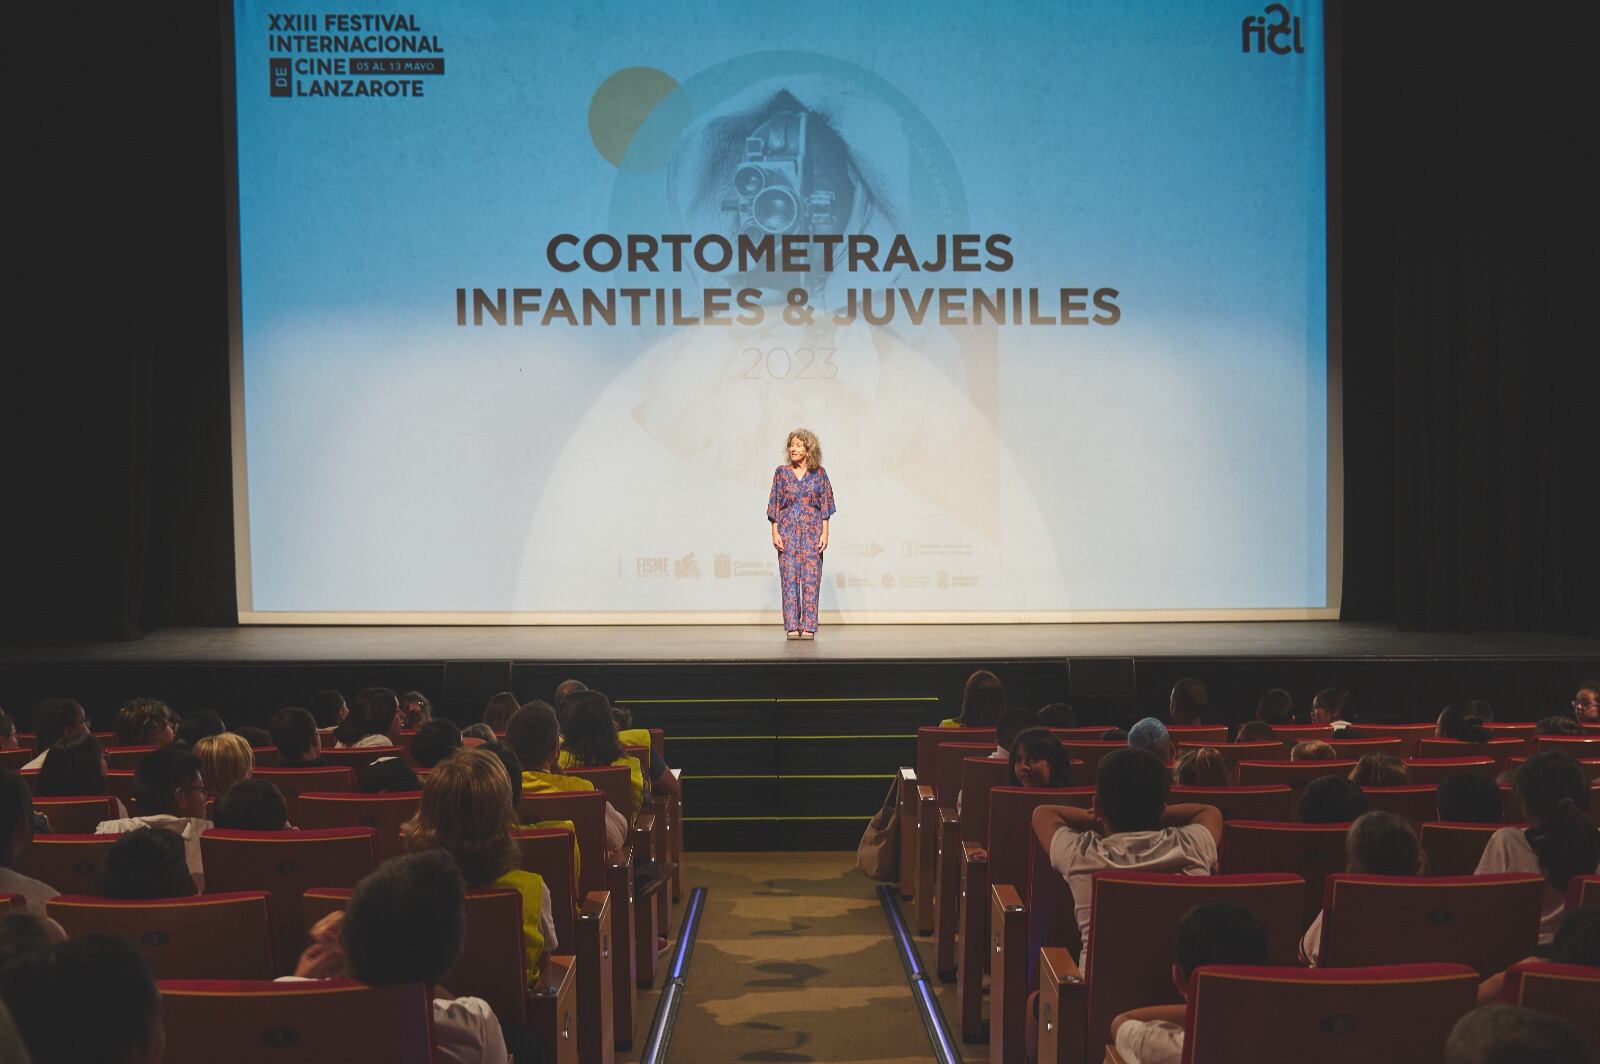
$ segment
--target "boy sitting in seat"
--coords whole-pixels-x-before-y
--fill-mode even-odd
[[[1177,935],[1174,963],[1171,972],[1174,984],[1186,1001],[1190,977],[1202,965],[1225,964],[1263,965],[1267,963],[1267,942],[1265,929],[1248,910],[1231,902],[1213,898],[1195,905],[1184,916]],[[1134,1009],[1114,1017],[1110,1031],[1119,1056],[1128,1064],[1178,1064],[1183,1053],[1186,1004],[1170,1004]]]
[[[1037,838],[1049,854],[1051,865],[1065,878],[1073,897],[1082,944],[1081,967],[1089,967],[1091,878],[1095,871],[1115,870],[1206,875],[1215,873],[1223,827],[1221,811],[1207,804],[1167,804],[1169,777],[1166,767],[1156,756],[1142,750],[1124,749],[1108,753],[1098,765],[1094,808],[1086,810],[1062,806],[1041,806],[1033,812],[1032,825]]]

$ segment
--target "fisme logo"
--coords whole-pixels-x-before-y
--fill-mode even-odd
[[[1265,8],[1264,14],[1246,16],[1241,23],[1241,51],[1245,53],[1257,52],[1278,55],[1298,54],[1304,52],[1301,34],[1301,18],[1292,14],[1284,4],[1274,3]]]

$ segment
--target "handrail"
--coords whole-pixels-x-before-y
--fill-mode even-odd
[[[687,974],[707,892],[706,887],[697,887],[691,891],[681,924],[677,941],[666,975],[666,980],[639,1059],[641,1064],[664,1064],[687,980]]]
[[[900,910],[895,887],[882,884],[877,891],[926,1032],[933,1050],[935,1060],[942,1064],[961,1064],[961,1055],[950,1033],[939,1004]]]

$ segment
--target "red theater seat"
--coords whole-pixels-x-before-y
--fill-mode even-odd
[[[1289,757],[1289,748],[1280,741],[1273,741],[1234,743],[1197,743],[1185,741],[1177,745],[1177,757],[1188,751],[1207,748],[1218,750],[1230,767],[1236,766],[1238,762],[1243,760],[1266,761],[1287,761]]]
[[[37,755],[30,744],[15,750],[0,750],[0,768],[14,772],[20,772],[22,768]]]
[[[1266,785],[1217,788],[1174,786],[1170,788],[1169,802],[1175,803],[1200,803],[1217,807],[1227,821],[1232,819],[1286,821],[1291,819],[1295,799],[1294,792],[1286,785]]]
[[[274,972],[274,952],[268,893],[255,891],[158,900],[114,900],[82,895],[61,895],[46,902],[47,912],[74,938],[96,933],[125,938],[146,958],[157,978],[213,979],[272,979]]]
[[[404,751],[398,746],[351,748],[342,749],[325,746],[322,752],[323,759],[331,766],[343,766],[352,769],[357,775],[375,761],[383,758],[404,756]]]
[[[1299,794],[1310,781],[1330,775],[1347,776],[1357,763],[1352,760],[1329,761],[1241,761],[1238,766],[1237,783],[1241,786],[1286,785],[1294,792],[1295,811],[1292,815],[1298,817]]]
[[[1512,874],[1454,877],[1401,877],[1340,874],[1325,882],[1321,961],[1322,967],[1358,967],[1377,962],[1396,963],[1444,962],[1465,964],[1487,977],[1532,954],[1537,944],[1544,882],[1540,875]]]
[[[54,832],[69,834],[92,834],[98,824],[104,821],[118,818],[115,798],[103,795],[97,796],[33,798],[32,803],[34,811],[46,816]]]
[[[1128,748],[1126,742],[1075,741],[1062,743],[1070,759],[1083,762],[1082,779],[1091,785],[1097,777],[1099,762],[1108,754],[1116,750]]]
[[[1342,760],[1357,760],[1364,756],[1375,754],[1402,757],[1406,755],[1406,742],[1403,738],[1388,736],[1354,739],[1336,737],[1328,741]]]
[[[1503,771],[1511,757],[1526,753],[1527,743],[1518,737],[1489,739],[1484,742],[1469,742],[1437,738],[1424,738],[1417,743],[1416,757],[1426,759],[1457,758],[1490,758]]]
[[[1167,730],[1173,744],[1210,745],[1227,742],[1229,738],[1229,728],[1224,725],[1168,725]]]
[[[1357,1061],[1440,1062],[1445,1041],[1456,1020],[1474,1007],[1478,975],[1466,966],[1454,964],[1415,964],[1395,966],[1308,970],[1296,967],[1206,966],[1192,976],[1185,1026],[1184,1064],[1348,1064]]]
[[[1600,757],[1579,759],[1578,763],[1588,783],[1592,786],[1600,783]],[[1527,761],[1527,756],[1518,756],[1510,759],[1509,768],[1514,771]]]
[[[1535,753],[1557,750],[1577,760],[1585,760],[1600,759],[1600,735],[1575,736],[1571,735],[1542,735],[1534,738],[1530,752]]]
[[[1523,1006],[1561,1017],[1574,1025],[1584,1037],[1595,1059],[1600,1059],[1600,973],[1600,967],[1530,961],[1523,961],[1508,968],[1502,988],[1502,1001]]]
[[[306,792],[345,793],[355,791],[355,773],[351,768],[344,766],[305,768],[277,766],[269,768],[259,768],[253,773],[254,777],[272,782],[285,797],[290,823],[302,827],[297,816],[299,795]]]
[[[302,792],[298,797],[296,826],[309,829],[360,827],[372,828],[375,832],[376,859],[378,863],[402,853],[401,826],[417,813],[421,797],[420,792],[392,792],[379,794]]]
[[[1468,876],[1473,875],[1490,838],[1497,830],[1508,826],[1525,827],[1525,825],[1509,825],[1503,822],[1486,824],[1431,821],[1421,824],[1420,838],[1423,850],[1427,857],[1427,873],[1432,876]]]
[[[252,747],[253,769],[257,770],[276,766],[280,758],[280,751],[274,746],[266,747]]]
[[[22,857],[22,871],[66,894],[91,894],[95,892],[106,855],[119,836],[84,834],[42,834],[36,836]]]
[[[1221,871],[1228,874],[1288,873],[1300,876],[1307,884],[1300,926],[1308,927],[1320,910],[1326,877],[1345,872],[1347,824],[1311,824],[1233,820],[1226,823],[1222,853]]]
[[[628,817],[632,821],[640,811],[635,806],[629,767],[623,766],[598,766],[594,767],[573,767],[562,770],[566,775],[586,779],[605,795],[614,808]]]
[[[103,750],[109,771],[133,771],[146,754],[154,751],[158,747],[152,745],[111,747]]]
[[[522,868],[539,873],[550,890],[560,952],[576,956],[578,1023],[578,1055],[581,1060],[611,1060],[614,1054],[613,966],[610,933],[610,895],[606,892],[577,895],[576,851],[575,836],[567,828],[524,828],[517,831]]]
[[[160,982],[167,1047],[166,1064],[268,1064],[289,1060],[319,1064],[349,1061],[381,1061],[385,1064],[433,1064],[432,1000],[427,987],[417,984],[371,988],[349,979],[285,983],[223,980],[167,980]]]
[[[1272,725],[1272,733],[1279,740],[1290,745],[1302,741],[1322,740],[1327,741],[1333,737],[1335,730],[1329,725]]]
[[[130,815],[138,815],[137,803],[133,795],[134,788],[133,771],[109,771],[106,775],[106,790],[107,794],[120,800],[129,811]]]
[[[1566,908],[1570,910],[1591,905],[1600,905],[1600,875],[1575,877],[1569,883],[1566,898]]]
[[[1408,779],[1412,784],[1427,785],[1436,785],[1449,776],[1464,772],[1480,775],[1493,780],[1501,769],[1493,759],[1485,758],[1461,757],[1457,758],[1410,758],[1405,761]]]
[[[1519,738],[1529,742],[1537,733],[1537,724],[1533,722],[1486,722],[1484,726],[1492,738]]]
[[[1074,965],[1069,952],[1046,941],[1040,962],[1039,1061],[1048,1062],[1091,1060],[1101,1055],[1114,1016],[1132,1008],[1181,1001],[1171,979],[1172,945],[1184,915],[1198,902],[1214,899],[1230,900],[1250,910],[1266,928],[1269,959],[1278,964],[1290,963],[1296,953],[1305,883],[1295,875],[1194,876],[1108,871],[1094,874],[1091,890],[1092,933],[1082,966]],[[991,1036],[991,1059],[1008,1060],[1021,1043],[1010,1043],[1014,1029],[1008,1024],[1002,1030],[1004,1052],[996,1054]],[[997,955],[994,971],[1015,974]],[[1005,988],[1008,998],[1014,985],[1026,996],[1026,987],[1009,981]]]
[[[1399,756],[1408,757],[1415,755],[1417,742],[1424,738],[1432,738],[1437,727],[1432,723],[1384,724],[1371,724],[1362,722],[1353,726],[1358,734],[1363,737],[1382,738],[1386,737],[1399,738],[1402,742],[1402,748]]]
[[[272,924],[276,942],[277,974],[291,974],[305,942],[302,898],[308,887],[329,885],[352,887],[375,867],[375,831],[367,827],[335,829],[264,832],[211,829],[200,838],[208,892],[268,891],[272,896]]]
[[[1361,790],[1367,804],[1368,811],[1382,810],[1394,813],[1411,821],[1414,829],[1420,829],[1420,824],[1437,819],[1437,784],[1418,785],[1408,784],[1394,787],[1362,787]]]

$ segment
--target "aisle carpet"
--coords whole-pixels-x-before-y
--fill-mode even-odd
[[[707,886],[709,893],[670,1054],[671,1061],[807,1062],[812,1061],[920,1064],[932,1057],[873,885],[854,870],[854,853],[693,853],[685,855],[684,887]],[[658,994],[641,995],[640,1046]]]

